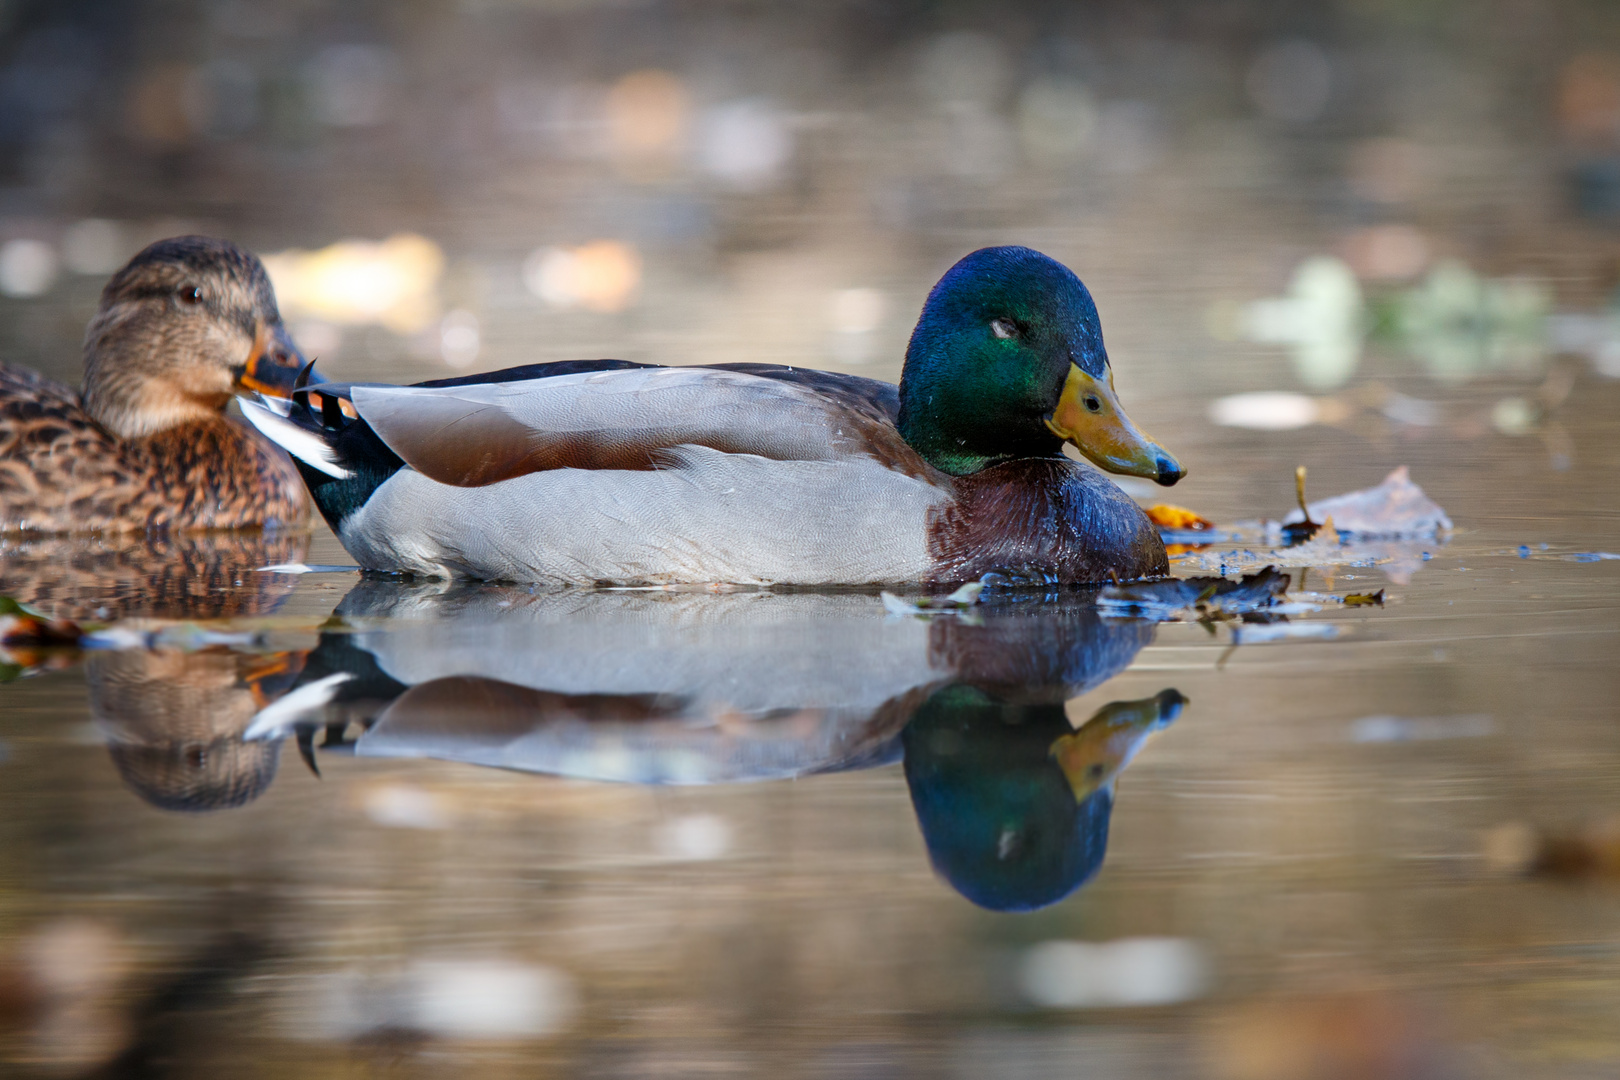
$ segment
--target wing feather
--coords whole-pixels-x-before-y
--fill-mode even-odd
[[[670,449],[692,445],[786,461],[827,461],[874,454],[874,445],[899,439],[887,422],[803,385],[741,372],[708,368],[676,367],[588,372],[521,381],[441,387],[354,386],[351,395],[357,411],[394,453],[419,472],[439,482],[464,487],[482,486],[545,469],[649,470],[668,464]]]

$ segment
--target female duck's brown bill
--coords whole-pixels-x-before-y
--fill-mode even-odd
[[[282,323],[269,324],[262,320],[257,324],[254,342],[250,355],[236,377],[238,391],[255,392],[269,396],[287,398],[291,396],[298,375],[305,362]],[[314,381],[321,380],[312,374]]]

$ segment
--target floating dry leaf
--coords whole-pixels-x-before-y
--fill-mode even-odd
[[[1270,607],[1286,592],[1291,578],[1268,566],[1261,572],[1244,576],[1241,580],[1211,577],[1133,583],[1106,587],[1099,592],[1096,603],[1104,615],[1168,621],[1216,620]]]
[[[1561,832],[1543,829],[1524,822],[1506,823],[1487,830],[1483,836],[1482,853],[1488,867],[1498,872],[1565,878],[1620,877],[1620,819],[1610,818],[1590,823],[1577,831]]]
[[[985,585],[976,581],[965,584],[947,596],[906,598],[885,591],[880,593],[880,597],[888,613],[899,615],[926,615],[958,613],[977,603]]]
[[[46,671],[70,666],[75,662],[84,631],[79,625],[71,621],[50,619],[8,597],[0,597],[0,684]]]
[[[1284,518],[1284,527],[1310,519],[1323,520],[1331,517],[1339,531],[1361,538],[1392,538],[1437,536],[1452,529],[1452,523],[1441,507],[1431,499],[1410,479],[1408,467],[1403,465],[1393,471],[1377,486],[1309,503],[1305,512],[1296,509]]]
[[[79,625],[71,621],[50,619],[8,597],[0,597],[0,649],[71,647],[77,645],[84,633]]]
[[[217,647],[255,649],[264,645],[266,635],[256,630],[224,629],[204,623],[135,618],[123,620],[110,626],[83,635],[79,642],[84,648],[102,650],[137,650],[170,649],[188,652]]]

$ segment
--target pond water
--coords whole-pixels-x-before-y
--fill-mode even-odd
[[[107,275],[144,242],[190,229],[231,237],[266,255],[289,328],[332,379],[409,381],[561,358],[787,363],[897,380],[914,313],[943,269],[977,246],[1027,243],[1072,266],[1095,294],[1124,406],[1191,470],[1169,496],[1218,523],[1221,542],[1181,553],[1175,575],[1289,574],[1285,613],[1152,622],[1099,607],[1092,592],[992,585],[972,607],[918,615],[869,592],[569,591],[363,578],[328,531],[140,540],[0,538],[0,595],[103,629],[94,649],[8,650],[0,675],[0,1073],[30,1077],[1194,1077],[1214,1080],[1613,1076],[1620,1068],[1620,559],[1620,43],[1620,23],[1601,0],[1458,4],[766,4],[484,0],[363,5],[185,0],[152,5],[0,4],[0,359],[76,381],[83,330]],[[1253,523],[1288,513],[1301,464],[1313,499],[1371,487],[1402,465],[1455,525],[1446,536],[1281,550]]]
[[[331,537],[208,538],[160,547],[60,541],[11,542],[5,588],[49,613],[115,621],[94,651],[12,657],[48,669],[4,687],[0,798],[13,988],[41,995],[7,1045],[12,1061],[59,1073],[85,1061],[252,1075],[320,1075],[366,1063],[425,1074],[473,1067],[499,1075],[1031,1076],[1084,1063],[1088,1075],[1218,1076],[1384,1076],[1600,1075],[1620,1060],[1620,920],[1613,903],[1620,741],[1612,710],[1620,564],[1597,556],[1613,524],[1585,507],[1616,504],[1610,473],[1579,468],[1531,491],[1503,467],[1427,472],[1460,527],[1407,560],[1367,541],[1293,574],[1285,622],[1157,622],[1101,615],[1091,593],[992,586],[971,609],[897,616],[871,593],[543,589],[260,571],[269,564],[343,564]],[[1187,560],[1298,559],[1252,538],[1191,552]],[[1292,485],[1277,456],[1278,514]],[[1569,498],[1569,515],[1548,517],[1546,498]],[[1336,602],[1383,589],[1382,606]]]

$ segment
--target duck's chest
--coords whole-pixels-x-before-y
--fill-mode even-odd
[[[308,516],[308,500],[301,480],[288,456],[260,436],[225,418],[182,425],[141,441],[131,454],[139,461],[144,480],[141,501],[151,510],[151,524],[183,529],[209,529],[301,524]]]
[[[990,572],[1054,582],[1090,583],[1160,576],[1169,572],[1164,545],[1145,513],[1118,487],[1095,470],[1064,458],[1030,458],[1008,462],[952,481],[952,497],[931,513],[928,525],[928,548],[935,580],[969,580]]]

